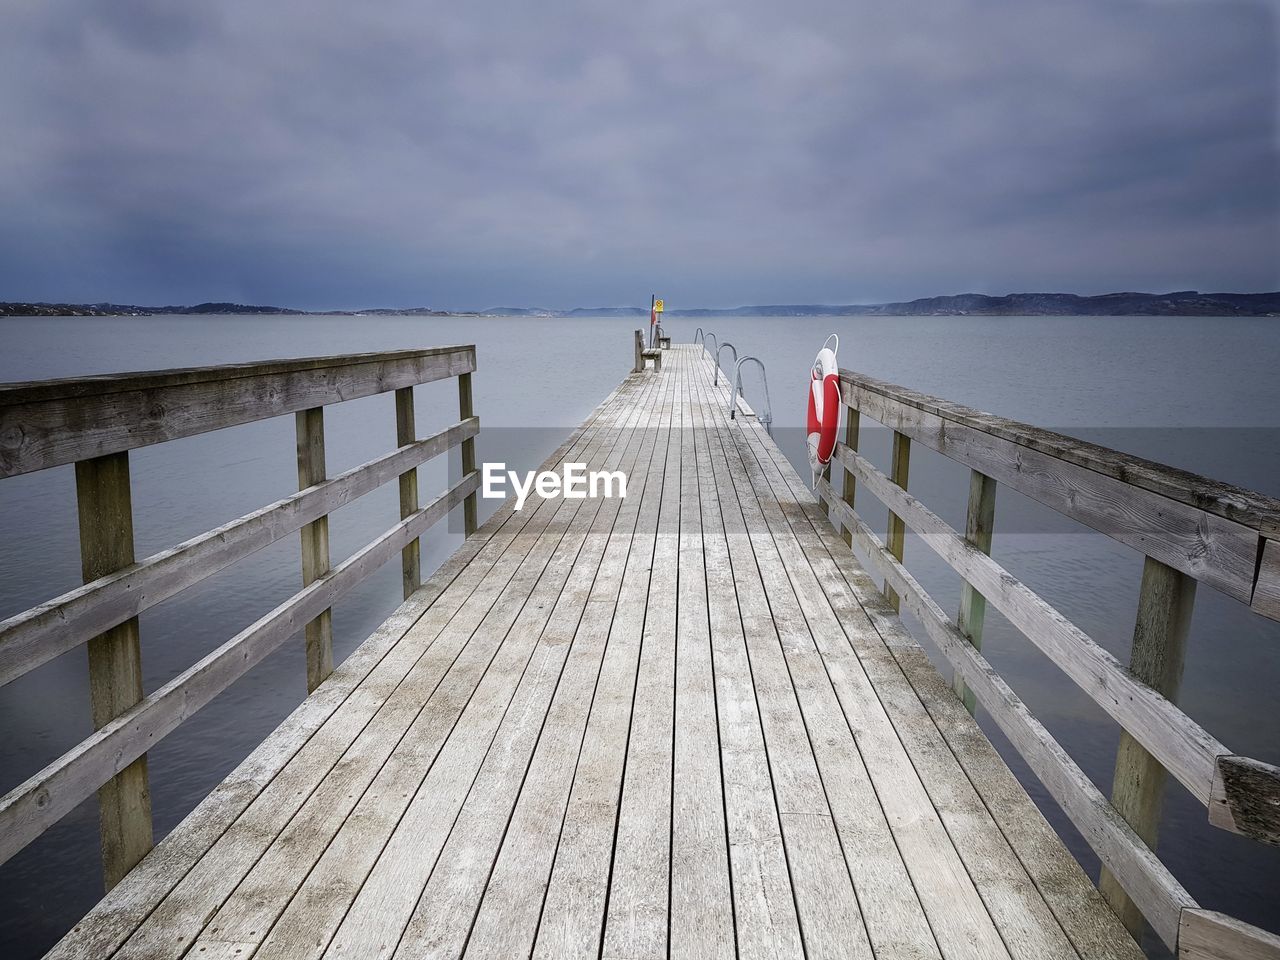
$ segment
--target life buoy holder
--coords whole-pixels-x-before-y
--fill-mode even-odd
[[[815,477],[821,474],[831,459],[836,443],[840,413],[839,375],[836,354],[838,347],[838,335],[832,334],[824,343],[823,348],[819,351],[812,367],[807,412],[808,457]]]

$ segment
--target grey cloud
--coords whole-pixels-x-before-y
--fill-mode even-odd
[[[656,284],[684,304],[891,299],[972,289],[1273,288],[1280,284],[1280,179],[1277,175],[1277,11],[1274,2],[1040,2],[1024,0],[907,0],[897,3],[658,2],[654,4],[233,2],[185,7],[145,0],[100,4],[59,0],[9,10],[0,54],[0,299],[253,300],[311,306],[427,303],[465,308],[512,301],[564,306],[635,301]]]

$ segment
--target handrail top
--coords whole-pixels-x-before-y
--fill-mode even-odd
[[[99,374],[80,377],[0,383],[0,407],[56,400],[72,399],[151,389],[301,372],[330,368],[469,352],[475,352],[474,344],[422,348],[255,361],[146,371]]]
[[[840,380],[890,399],[1113,478],[1117,480],[1247,526],[1266,536],[1280,538],[1280,500],[1252,490],[1022,422],[996,415],[882,380],[842,367],[839,371]]]

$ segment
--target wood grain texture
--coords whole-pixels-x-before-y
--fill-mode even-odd
[[[396,447],[402,447],[413,444],[416,439],[416,426],[413,387],[404,387],[395,391],[396,427]],[[414,540],[402,551],[402,585],[404,598],[408,599],[421,584],[421,540]],[[403,519],[417,510],[419,505],[417,469],[411,469],[399,475],[400,518]]]
[[[459,373],[458,380],[459,404],[459,420],[465,420],[474,416],[471,373]],[[477,495],[473,492],[464,502],[464,534],[469,537],[477,530]],[[470,438],[463,441],[461,448],[461,471],[464,476],[476,470],[475,438]]]
[[[1018,422],[915,391],[845,369],[840,369],[841,381],[853,389],[877,394],[886,399],[1049,455],[1135,487],[1239,523],[1267,534],[1280,532],[1280,501],[1256,492],[1028,424]]]
[[[858,410],[851,408],[845,408],[845,431],[844,442],[845,446],[854,451],[858,450],[859,444],[861,417]],[[842,471],[842,497],[844,501],[851,509],[855,508],[856,492],[856,476],[845,467]],[[852,534],[848,531],[841,531],[847,544],[852,544]]]
[[[910,611],[917,617],[937,646],[963,679],[1112,874],[1116,876],[1158,935],[1171,948],[1176,945],[1178,916],[1183,908],[1197,904],[1116,811],[1059,744],[915,580],[858,517],[847,513],[842,521],[853,525],[857,543],[886,577],[896,581]],[[831,502],[837,500],[829,486],[820,493]]]
[[[1267,538],[1263,541],[1258,574],[1253,594],[1249,606],[1254,612],[1274,620],[1280,620],[1280,539]]]
[[[464,374],[475,370],[475,350],[470,346],[198,368],[142,374],[123,374],[30,384],[0,384],[0,478],[20,474],[258,420]]]
[[[144,559],[97,578],[83,586],[0,622],[0,685],[9,682],[92,637],[128,619],[300,528],[305,524],[369,492],[403,472],[447,451],[478,430],[478,419],[472,418],[342,473],[331,480],[306,489]]]
[[[1132,676],[1113,656],[992,559],[976,549],[933,512],[889,480],[861,456],[838,447],[835,455],[855,470],[865,487],[905,518],[929,547],[978,590],[1083,690],[1184,784],[1203,803],[1208,803],[1215,758],[1230,751],[1163,696]]]
[[[1129,663],[1129,672],[1172,702],[1176,702],[1182,676],[1186,646],[1194,605],[1196,580],[1150,557],[1145,560]],[[1111,803],[1152,850],[1157,850],[1157,835],[1167,774],[1163,766],[1126,731],[1122,730],[1116,756]],[[1143,920],[1140,912],[1109,872],[1104,869],[1098,883],[1102,893],[1136,938],[1141,935]]]
[[[323,406],[297,412],[296,416],[298,481],[300,489],[306,489],[324,482],[327,478]],[[313,692],[333,671],[332,636],[332,609],[326,608],[305,626],[306,673],[308,693]],[[300,531],[303,587],[307,586],[331,572],[328,518],[325,514],[303,526]]]
[[[1280,936],[1263,930],[1219,912],[1199,909],[1185,909],[1181,918],[1177,955],[1180,960],[1280,960]]]
[[[516,513],[508,502],[410,599],[388,630],[357,650],[245,767],[138,867],[60,947],[57,955],[168,960],[206,956],[558,958],[777,957],[1134,959],[1131,942],[937,672],[923,659],[899,666],[910,644],[899,622],[754,417],[729,418],[727,386],[713,384],[712,362],[692,347],[673,345],[661,375],[630,375],[559,458],[630,473],[625,500],[542,500]],[[852,525],[850,508],[824,485],[837,519]],[[413,530],[384,545],[386,561],[401,553]],[[910,583],[890,579],[909,607]],[[938,715],[940,695],[955,713]]]
[[[123,452],[76,463],[76,480],[82,573],[87,583],[134,563],[134,542],[129,456]],[[153,846],[151,803],[146,754],[133,760],[98,788],[100,836],[105,887],[110,891]],[[92,723],[98,731],[135,706],[144,696],[138,620],[136,616],[114,626],[88,641],[89,682]]]
[[[893,434],[893,443],[891,457],[891,481],[906,490],[908,482],[910,455],[910,438],[896,429]],[[888,529],[886,541],[889,551],[901,562],[904,554],[906,522],[890,509],[888,519]],[[896,612],[899,608],[899,598],[887,581],[884,586],[885,597]]]
[[[49,953],[53,958],[111,955],[196,871],[217,859],[210,854],[241,816],[259,814],[277,818],[279,824],[313,791],[376,708],[398,684],[409,664],[415,663],[435,634],[414,629],[420,620],[435,616],[442,625],[472,594],[485,574],[493,569],[538,511],[515,512],[509,499],[435,572],[422,589],[392,614],[372,636],[337,667],[327,684],[306,700],[136,868]],[[541,466],[551,470],[567,460],[577,460],[598,429],[606,413],[622,401],[623,385],[604,399]]]
[[[0,799],[0,863],[7,860],[112,777],[132,763],[148,749],[330,605],[338,597],[384,563],[410,539],[435,522],[479,484],[478,474],[472,474],[404,521],[171,680]]]
[[[997,484],[995,480],[976,470],[971,470],[966,516],[965,539],[981,552],[990,556],[994,529],[994,514]],[[960,630],[976,649],[981,649],[986,607],[986,598],[966,580],[962,582],[960,606],[956,621]],[[975,699],[965,686],[962,679],[956,678],[955,683],[956,692],[970,713],[975,710]]]
[[[776,447],[757,431],[751,439],[759,460],[777,465],[775,489],[790,489],[797,502],[785,508],[817,571],[823,564],[821,547],[803,532],[806,520],[874,627],[874,632],[850,631],[849,638],[890,714],[944,820],[966,807],[956,807],[966,788],[952,777],[935,775],[947,769],[947,753],[931,754],[930,724],[920,722],[919,712],[899,723],[897,717],[913,713],[913,702],[924,709],[988,813],[986,818],[972,806],[950,831],[1011,953],[1021,957],[1052,956],[1064,949],[1036,901],[1040,895],[1081,957],[1137,958],[1139,951],[1013,775],[861,567],[828,526],[802,480]],[[833,604],[843,594],[838,582],[828,581]],[[1018,860],[1012,864],[1002,852],[1007,842]],[[859,617],[852,613],[841,616],[846,628]],[[907,697],[901,683],[904,673],[912,695]]]
[[[1251,598],[1260,536],[1257,530],[1236,519],[1169,497],[1068,459],[1069,438],[1062,438],[1058,448],[1046,441],[1026,446],[1002,434],[996,426],[989,431],[979,426],[985,414],[955,420],[898,400],[843,378],[841,388],[845,403],[861,409],[862,413],[957,461],[979,471],[1063,514],[1161,561],[1247,604]]]
[[[1217,757],[1216,770],[1209,807],[1209,821],[1217,826],[1270,844],[1280,844],[1280,768],[1251,758],[1231,756]]]

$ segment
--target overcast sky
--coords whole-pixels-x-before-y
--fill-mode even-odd
[[[1276,1],[1194,0],[836,0],[822,3],[740,0],[465,2],[0,0],[0,299],[189,302],[213,299],[310,307],[636,304],[656,289],[672,306],[867,302],[966,292],[1280,289],[1280,194]]]

